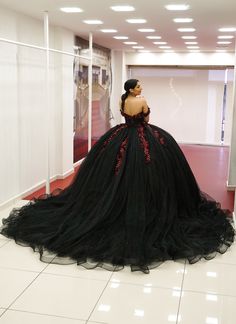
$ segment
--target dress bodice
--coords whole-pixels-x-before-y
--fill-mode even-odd
[[[147,117],[150,113],[150,108],[148,108],[148,111],[146,113],[142,112],[139,113],[131,116],[131,115],[126,114],[125,112],[121,110],[121,114],[125,119],[126,124],[130,125],[134,125],[139,124],[145,122],[145,117]]]

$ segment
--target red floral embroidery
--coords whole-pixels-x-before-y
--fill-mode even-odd
[[[103,144],[102,150],[103,149],[111,142],[113,138],[117,136],[117,135],[122,129],[127,128],[127,125],[126,124],[122,124],[118,126],[118,127],[110,136]]]
[[[141,124],[138,128],[138,134],[141,145],[143,147],[145,158],[145,160],[147,163],[150,162],[151,158],[150,155],[149,144],[145,137],[144,130],[143,124],[142,126]]]
[[[127,138],[121,143],[120,147],[118,155],[117,154],[117,159],[115,169],[115,174],[117,175],[121,166],[124,155],[127,148],[128,140],[128,138]]]
[[[155,130],[154,129],[154,134],[156,138],[157,138],[161,145],[164,145],[165,143],[164,138],[160,135],[159,131]]]

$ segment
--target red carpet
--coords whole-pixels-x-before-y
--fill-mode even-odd
[[[220,202],[223,208],[233,211],[234,197],[234,192],[230,191],[227,191],[226,185],[227,177],[227,169],[228,165],[229,149],[228,147],[213,146],[193,145],[180,145],[191,167],[201,189],[203,191],[207,193],[216,200]],[[74,176],[73,174],[63,180],[56,180],[51,183],[51,191],[57,188],[64,188],[68,186],[71,182]],[[43,188],[28,196],[23,198],[29,200],[42,194],[45,193],[45,188]]]
[[[92,101],[92,145],[110,128],[108,116],[104,116],[102,113],[101,108],[101,104],[99,100],[96,100]],[[88,124],[86,120],[84,122],[84,126],[75,133],[74,138],[74,163],[85,157],[88,151]]]
[[[227,179],[228,166],[229,152],[229,147],[214,146],[192,145],[180,145],[189,163],[201,189],[203,191],[207,193],[217,201],[221,203],[223,209],[224,208],[233,211],[234,205],[234,191],[227,191],[226,183]]]

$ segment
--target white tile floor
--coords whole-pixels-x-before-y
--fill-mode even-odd
[[[73,265],[64,265],[46,264],[39,261],[38,254],[33,252],[30,248],[19,246],[0,235],[0,324],[130,324],[140,323],[151,324],[179,323],[184,324],[236,324],[236,244],[224,255],[219,255],[211,261],[202,261],[194,265],[185,264],[185,262],[166,262],[146,275],[141,273],[131,273],[129,268],[114,273],[100,269],[89,270]],[[7,216],[12,206],[0,212],[0,219]],[[25,202],[18,202],[16,206],[20,206]]]

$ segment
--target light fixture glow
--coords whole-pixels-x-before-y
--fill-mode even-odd
[[[144,19],[129,19],[125,20],[129,23],[134,24],[138,23],[136,24],[141,23],[146,23],[146,20]]]
[[[218,41],[217,44],[225,44],[226,45],[227,44],[231,44],[233,42],[227,41]]]
[[[114,29],[101,29],[101,32],[106,33],[115,33],[118,31]]]
[[[193,28],[178,28],[178,31],[181,32],[193,32],[197,29]]]
[[[134,314],[134,316],[143,317],[144,315],[144,310],[139,309],[135,309]]]
[[[60,10],[66,13],[79,13],[84,11],[80,8],[76,7],[63,7],[61,8],[60,9]]]
[[[190,45],[195,45],[199,43],[195,41],[188,41],[186,42],[185,43],[185,44]]]
[[[171,46],[159,46],[160,49],[171,49]]]
[[[178,315],[173,314],[175,315],[170,314],[169,316],[168,314],[168,322],[175,322],[176,324],[177,316]]]
[[[218,324],[219,322],[218,323],[218,318],[212,317],[207,317],[205,323],[208,324]]]
[[[111,306],[109,305],[104,304],[100,304],[98,308],[98,311],[109,312],[111,308]]]
[[[207,271],[206,274],[207,278],[208,277],[216,278],[217,276],[217,272],[213,271]]]
[[[150,287],[144,287],[143,290],[144,293],[148,294],[152,292],[152,288]]]
[[[173,290],[172,295],[174,297],[181,297],[181,291],[179,291]],[[163,51],[166,52],[168,52],[168,50]],[[183,297],[183,294],[182,295]]]
[[[217,301],[218,300],[218,296],[216,295],[211,294],[207,294],[206,296],[206,300],[211,301]]]
[[[193,19],[191,18],[174,18],[173,21],[177,23],[189,23],[193,21]]]
[[[102,24],[104,23],[100,20],[84,20],[83,22],[87,24],[92,24],[99,25],[97,24]]]
[[[181,38],[186,39],[196,39],[198,37],[194,36],[181,36]]]
[[[232,39],[235,37],[231,35],[221,35],[223,36],[219,36],[216,38],[221,39]]]
[[[126,36],[114,36],[113,38],[120,40],[128,39],[128,37]]]
[[[110,8],[114,11],[120,12],[135,11],[135,8],[133,6],[125,5],[121,5],[119,6],[111,6]]]
[[[146,38],[151,39],[161,39],[163,37],[159,36],[146,36]]]
[[[175,11],[184,11],[189,9],[189,5],[183,4],[169,4],[171,5],[167,5],[164,7],[168,10]]]
[[[155,32],[155,29],[138,29],[139,32]]]
[[[137,44],[137,42],[131,41],[122,42],[125,44],[128,45],[133,45]]]
[[[110,287],[115,289],[119,287],[120,285],[120,283],[114,282],[112,282],[110,286]]]
[[[223,28],[217,29],[221,32],[235,32],[236,30],[236,28],[234,27],[229,27],[225,28]]]

